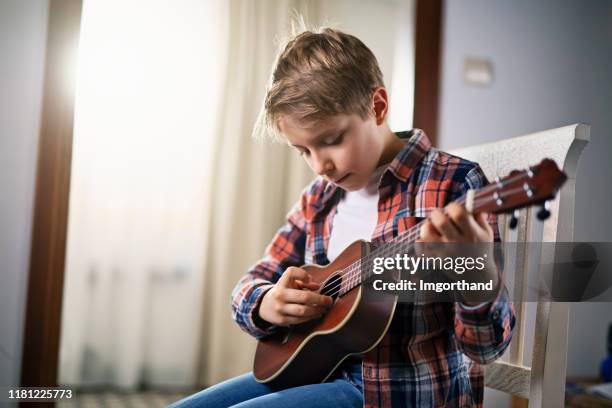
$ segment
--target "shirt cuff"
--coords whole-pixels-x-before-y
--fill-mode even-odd
[[[249,328],[257,339],[273,334],[276,330],[278,326],[270,324],[257,315],[264,295],[275,285],[273,284],[265,284],[257,287],[255,290],[257,292],[255,300],[253,304],[255,305],[248,317],[248,324]]]
[[[464,303],[460,302],[459,301],[460,306],[465,310],[467,310],[471,311],[480,309],[489,304],[491,302],[484,302],[474,305],[468,305]]]
[[[467,324],[478,325],[484,324],[499,323],[505,316],[505,314],[508,310],[508,298],[507,291],[503,290],[498,296],[496,300],[473,305],[468,305],[461,302],[457,302],[458,308],[458,317]]]

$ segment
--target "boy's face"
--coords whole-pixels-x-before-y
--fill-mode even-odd
[[[305,127],[285,116],[279,122],[279,128],[287,139],[289,144],[296,148],[315,173],[324,177],[333,183],[348,191],[354,191],[365,187],[377,166],[383,150],[383,139],[378,132],[378,128],[374,116],[368,116],[365,120],[355,114],[348,115],[340,114],[318,123]]]

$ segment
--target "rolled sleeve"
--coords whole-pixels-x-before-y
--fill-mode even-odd
[[[482,364],[488,364],[501,356],[511,341],[513,329],[515,322],[515,315],[513,305],[508,299],[507,291],[504,290],[496,301],[482,304],[473,307],[457,302],[455,306],[455,320],[454,327],[455,335],[465,354],[471,359]]]
[[[250,284],[237,284],[235,291],[245,290],[249,292],[248,295],[237,293],[232,293],[232,304],[233,318],[243,330],[258,339],[268,336],[274,333],[276,326],[260,327],[256,322],[254,316],[254,311],[260,304],[262,299],[266,292],[275,285],[267,281],[251,282]]]

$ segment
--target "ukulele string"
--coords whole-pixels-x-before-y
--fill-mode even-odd
[[[333,286],[323,287],[324,291],[319,293],[326,295],[334,296],[342,291],[342,287],[343,283],[348,283],[348,288],[343,292],[345,293],[361,283],[360,274],[361,265],[363,261],[369,261],[373,258],[394,253],[398,244],[408,241],[408,243],[414,243],[420,231],[420,226],[426,220],[422,220],[407,232],[396,237],[387,246],[388,248],[384,250],[379,249],[352,263],[335,276],[338,281]],[[496,197],[482,198],[482,196],[487,194],[489,189],[484,188],[475,196],[474,203],[475,209],[491,201],[495,201]],[[508,190],[505,195],[500,195],[499,198],[503,198],[509,195],[524,191],[522,187]],[[462,204],[466,201],[464,195],[455,202]],[[372,276],[371,273],[366,273],[365,278]],[[487,186],[495,186],[495,184],[490,184]],[[353,280],[356,284],[352,286]]]
[[[503,188],[509,184],[521,181],[527,176],[531,178],[533,174],[531,176],[525,171],[512,176],[509,176],[502,180],[498,180],[479,189],[474,198],[474,203],[475,207],[496,199],[493,195],[483,201],[482,196],[486,196],[495,190]],[[350,274],[349,279],[354,279],[355,271],[361,267],[361,259],[342,270],[340,274],[336,275],[339,281],[335,286],[328,287],[324,287],[326,293],[330,292],[333,296],[342,291],[342,284],[345,280],[346,276]],[[394,238],[391,242],[403,242],[416,240],[416,236],[423,221],[421,221],[412,228],[406,233],[400,235]],[[504,191],[497,197],[502,199],[517,192],[523,191],[523,188],[518,188]],[[465,195],[456,200],[459,204],[464,204],[466,197]],[[361,283],[359,279],[356,280],[357,285]],[[347,291],[353,288],[350,286]],[[364,259],[368,259],[367,255]],[[338,290],[334,293],[334,289]]]
[[[346,268],[341,273],[336,276],[340,278],[338,283],[336,283],[332,286],[324,287],[322,294],[333,296],[341,292],[345,293],[362,283],[360,270],[361,262],[364,262],[375,256],[383,256],[395,253],[398,248],[398,244],[402,244],[407,241],[410,243],[414,243],[416,235],[412,233],[408,233],[406,234],[402,234],[402,239],[394,242],[390,242],[386,249],[376,251],[366,257],[357,261],[353,264]],[[365,279],[368,279],[372,275],[370,272],[363,274]],[[414,227],[418,229],[422,222]]]
[[[407,242],[412,244],[419,235],[420,227],[426,220],[422,220],[407,232],[398,236],[393,240],[389,242],[389,248],[385,250],[376,250],[361,259],[354,262],[342,270],[334,278],[339,281],[332,286],[324,287],[323,295],[334,296],[341,292],[343,283],[357,283],[357,285],[361,283],[361,279],[356,279],[360,274],[361,266],[363,261],[369,261],[376,256],[387,255],[393,253],[396,245],[395,244]],[[491,189],[486,187],[490,187],[497,188],[497,183],[495,184],[490,184],[477,193],[474,199],[474,207],[476,208],[491,201],[496,201],[495,197],[482,198],[489,193]],[[517,188],[508,191],[506,194],[498,196],[499,198],[519,192],[524,188]],[[465,204],[465,195],[455,201],[460,204]],[[503,182],[508,183],[512,181],[518,181],[511,178]],[[366,280],[372,274],[366,273]],[[523,174],[519,177],[512,177],[519,179],[525,176]],[[355,286],[347,285],[349,290]]]
[[[414,226],[415,230],[405,234],[402,234],[402,240],[400,241],[390,242],[384,250],[379,249],[348,266],[339,273],[336,277],[339,281],[332,286],[324,287],[325,290],[320,293],[329,296],[334,296],[342,291],[342,285],[349,286],[348,290],[352,289],[351,283],[360,283],[360,276],[361,264],[370,260],[371,258],[389,255],[395,252],[397,244],[403,243],[407,241],[410,243],[418,237],[418,228],[423,222],[422,220],[420,223]],[[366,278],[372,275],[367,275]]]
[[[343,269],[336,277],[338,281],[333,286],[323,287],[324,291],[319,293],[326,295],[333,296],[342,292],[343,284],[347,283],[345,293],[361,283],[360,275],[361,262],[368,261],[375,257],[386,255],[394,253],[398,244],[406,242],[413,243],[418,235],[421,224],[426,220],[423,220],[411,228],[408,232],[396,237],[391,241],[385,250],[376,250]],[[492,197],[484,199],[477,197],[474,202],[475,208],[487,202],[496,200]],[[522,187],[507,191],[511,194],[523,191]],[[366,279],[373,275],[370,273],[364,274]],[[457,203],[462,203],[464,199],[457,199]],[[354,280],[356,284],[351,286]]]

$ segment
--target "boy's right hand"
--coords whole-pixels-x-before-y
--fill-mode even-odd
[[[259,309],[259,317],[264,320],[274,325],[285,326],[297,324],[319,317],[329,310],[333,303],[333,299],[329,296],[325,296],[315,292],[320,287],[319,283],[311,282],[311,277],[305,270],[297,267],[289,267],[283,274],[273,288],[267,291],[262,300]]]

